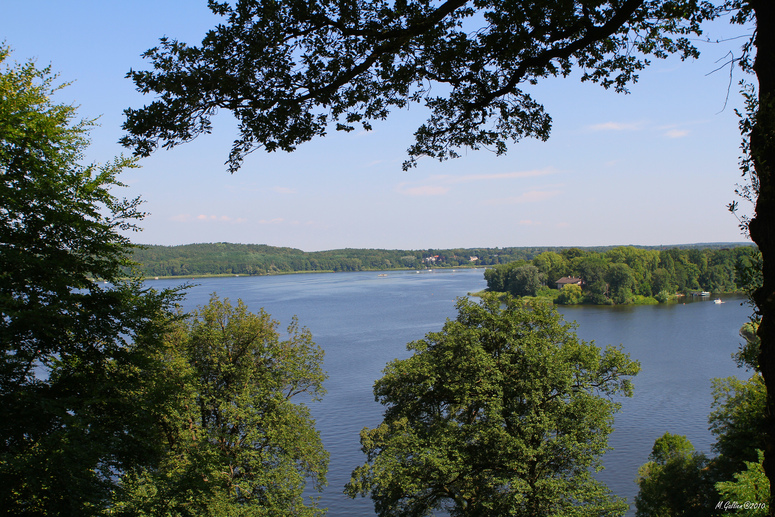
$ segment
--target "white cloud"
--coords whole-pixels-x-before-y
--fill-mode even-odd
[[[201,214],[193,217],[188,214],[180,214],[170,218],[174,221],[181,222],[189,222],[193,221],[204,222],[217,222],[233,224],[239,224],[247,222],[247,219],[243,218],[237,218],[225,215]]]
[[[447,186],[433,185],[426,185],[410,187],[406,183],[402,183],[397,187],[397,191],[402,194],[412,196],[435,196],[447,194],[451,188]]]
[[[449,183],[463,183],[477,181],[486,181],[508,179],[534,177],[549,175],[557,172],[554,168],[548,167],[547,168],[534,170],[509,172],[505,173],[483,174],[474,174],[457,177],[449,176],[437,176],[440,178],[448,178]]]
[[[690,130],[684,130],[672,129],[668,131],[664,134],[664,135],[669,138],[681,138],[686,136],[690,134]]]
[[[296,194],[297,190],[292,188],[277,186],[270,188],[270,190],[276,193],[283,194]]]
[[[593,131],[633,131],[642,129],[643,125],[643,122],[633,122],[629,123],[615,122],[606,122],[603,123],[587,126],[587,129]]]
[[[396,189],[400,194],[415,196],[437,196],[447,194],[451,189],[450,185],[473,182],[506,180],[524,178],[538,177],[557,173],[557,170],[551,167],[542,169],[486,174],[470,174],[461,176],[443,175],[439,175],[431,176],[421,184],[406,182],[399,184]]]
[[[517,204],[540,202],[553,198],[562,193],[560,190],[532,190],[522,193],[521,195],[504,198],[491,199],[485,202],[485,204],[490,205]]]

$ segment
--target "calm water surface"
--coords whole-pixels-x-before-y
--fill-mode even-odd
[[[406,343],[423,337],[427,332],[440,330],[446,318],[455,318],[455,298],[486,288],[482,270],[437,270],[433,272],[388,272],[386,277],[373,272],[197,279],[189,290],[184,305],[187,310],[206,304],[212,292],[236,302],[240,298],[254,311],[262,307],[285,326],[295,314],[303,325],[310,329],[316,342],[326,351],[325,368],[329,375],[325,400],[312,408],[326,448],[331,454],[328,482],[321,501],[332,516],[374,515],[370,499],[344,497],[342,490],[353,469],[365,460],[359,448],[359,430],[380,424],[382,407],[374,401],[371,388],[388,361],[407,357]],[[622,400],[622,411],[617,414],[610,444],[615,449],[604,456],[606,470],[598,475],[617,494],[631,501],[638,490],[634,482],[638,467],[646,461],[655,439],[666,431],[686,435],[699,450],[709,452],[712,438],[706,427],[711,400],[710,378],[734,375],[745,376],[730,358],[740,342],[738,331],[751,312],[736,298],[728,298],[723,305],[705,301],[681,305],[630,307],[568,307],[560,309],[567,319],[579,322],[578,335],[599,345],[622,344],[634,359],[641,361],[642,371],[634,380],[635,397]],[[157,288],[178,285],[182,282],[161,280],[148,283]]]

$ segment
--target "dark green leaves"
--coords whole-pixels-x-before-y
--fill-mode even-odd
[[[374,388],[375,396],[386,408],[384,422],[375,429],[363,429],[360,440],[368,462],[355,470],[346,491],[350,496],[371,495],[378,515],[429,515],[442,508],[454,515],[622,515],[626,507],[590,476],[590,470],[600,468],[599,457],[606,449],[614,412],[619,408],[611,397],[631,394],[630,378],[640,367],[617,347],[602,351],[592,344],[579,341],[572,329],[552,308],[543,305],[523,306],[512,299],[504,310],[495,300],[475,304],[461,299],[456,320],[447,322],[441,332],[428,334],[425,339],[408,344],[415,353],[411,358],[391,362]]]
[[[328,457],[305,402],[316,400],[324,394],[322,365],[323,351],[315,345],[309,332],[293,320],[284,339],[277,330],[277,323],[263,310],[251,314],[241,301],[236,307],[213,296],[209,304],[181,322],[167,335],[164,365],[155,382],[169,394],[169,404],[156,423],[164,431],[163,452],[159,465],[126,473],[122,480],[115,512],[120,515],[176,516],[181,515],[280,515],[313,516],[324,512],[303,494],[308,485],[320,489],[325,483]]]
[[[123,185],[116,178],[123,169],[134,166],[134,160],[119,158],[105,165],[80,164],[91,122],[77,122],[74,107],[54,104],[49,97],[58,87],[48,69],[37,70],[33,63],[6,65],[9,51],[0,45],[0,200],[0,420],[0,506],[8,515],[90,515],[99,513],[107,504],[117,473],[155,460],[157,436],[149,423],[153,402],[141,396],[147,385],[141,371],[151,366],[174,296],[144,289],[138,281],[123,279],[133,246],[118,230],[132,230],[142,216],[139,199],[127,200],[115,197],[112,190]]]

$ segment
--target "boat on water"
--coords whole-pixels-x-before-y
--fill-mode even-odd
[[[723,301],[719,298],[715,299],[714,302],[716,304],[721,304],[725,302]]]

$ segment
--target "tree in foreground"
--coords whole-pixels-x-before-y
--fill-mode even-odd
[[[278,331],[278,324],[266,312],[250,313],[241,300],[236,307],[213,296],[209,304],[180,322],[166,337],[165,369],[159,373],[159,386],[167,386],[178,395],[159,421],[166,453],[157,467],[134,471],[123,477],[113,515],[176,516],[182,515],[233,516],[287,515],[310,516],[324,513],[313,500],[305,501],[304,492],[308,483],[320,489],[325,483],[328,457],[305,402],[317,401],[324,393],[322,383],[326,377],[322,370],[323,351],[313,342],[310,332],[293,321],[284,340]]]
[[[704,517],[711,513],[717,501],[713,487],[713,480],[708,470],[709,460],[705,455],[696,451],[691,443],[685,436],[672,434],[668,432],[655,441],[649,461],[639,468],[637,482],[640,488],[635,500],[637,517],[650,517],[691,516]]]
[[[479,304],[461,298],[457,305],[458,318],[447,321],[442,330],[407,345],[414,353],[410,358],[389,363],[374,389],[376,399],[386,406],[384,420],[378,427],[361,431],[361,444],[368,461],[354,471],[346,490],[349,496],[370,495],[380,516],[432,515],[435,510],[445,510],[456,516],[493,515],[550,516],[554,515],[624,515],[628,504],[611,494],[591,473],[601,468],[600,457],[608,448],[607,441],[619,405],[614,398],[633,393],[629,378],[637,373],[640,366],[618,347],[604,349],[578,339],[573,328],[551,306],[542,304],[524,305],[512,298],[504,309],[498,301],[486,299]]]
[[[743,380],[733,377],[712,379],[713,400],[708,420],[710,430],[716,439],[711,449],[718,455],[714,460],[714,468],[721,480],[732,480],[733,474],[745,469],[745,462],[757,461],[757,450],[763,450],[766,433],[765,410],[766,394],[762,378],[759,373],[754,373],[749,379]]]
[[[50,98],[59,87],[48,69],[38,69],[33,63],[9,64],[9,49],[0,44],[0,302],[0,507],[5,515],[96,515],[107,505],[117,472],[155,462],[157,435],[149,424],[155,407],[142,395],[147,386],[142,372],[152,361],[173,300],[171,293],[146,291],[137,280],[123,280],[133,247],[121,231],[130,230],[143,215],[138,209],[139,201],[116,198],[111,192],[122,184],[116,179],[123,169],[133,166],[134,160],[120,158],[106,165],[81,164],[91,122],[75,120],[75,108],[54,103]]]
[[[758,450],[758,461],[745,461],[746,469],[734,475],[734,481],[718,482],[716,487],[725,505],[735,506],[736,514],[746,517],[762,517],[768,515],[768,502],[770,498],[770,485],[763,468],[763,451]]]

